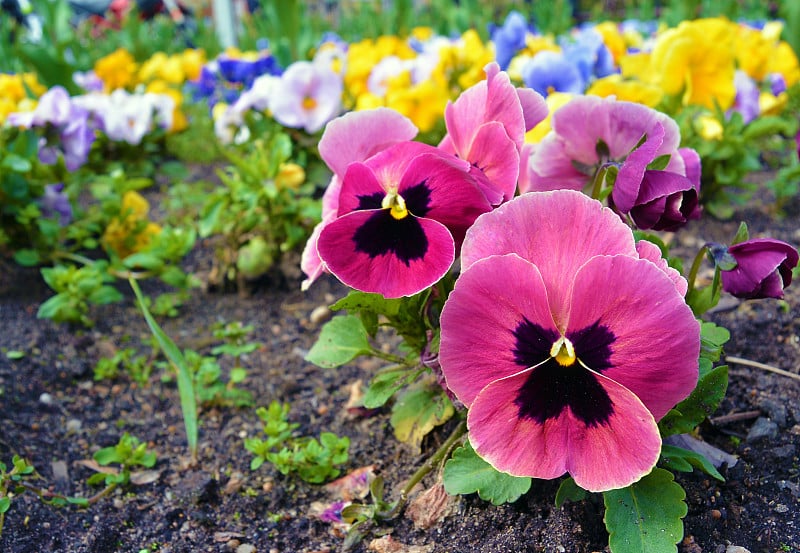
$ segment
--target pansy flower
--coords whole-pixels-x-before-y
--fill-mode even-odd
[[[656,154],[663,143],[665,133],[663,125],[659,122],[654,127],[650,135],[643,136],[644,142],[629,154],[619,168],[611,195],[610,205],[622,214],[629,216],[637,228],[671,231],[676,230],[692,219],[698,219],[700,215],[699,197],[700,177],[700,158],[693,149],[678,149],[677,154],[684,161],[684,171],[689,177],[670,171],[649,169],[648,165],[656,159]]]
[[[659,124],[663,127],[664,135],[660,145],[653,151],[653,158],[669,154],[670,158],[665,170],[685,175],[684,159],[677,152],[680,141],[680,133],[677,124],[667,115],[642,105],[592,96],[577,96],[554,113],[551,120],[552,132],[539,143],[528,161],[526,183],[527,188],[521,188],[521,192],[554,190],[563,188],[581,190],[590,184],[596,171],[602,164],[610,162],[621,163],[640,143],[643,136],[651,137]]]
[[[467,229],[479,215],[490,210],[491,206],[468,171],[470,165],[426,144],[408,141],[398,143],[362,162],[354,162],[347,166],[339,192],[337,217],[321,229],[317,243],[317,251],[328,270],[348,286],[361,291],[379,293],[389,298],[413,295],[437,282],[450,268],[455,258],[455,253]]]
[[[324,64],[302,61],[291,64],[274,85],[274,95],[270,101],[270,109],[275,120],[286,127],[303,128],[307,133],[312,134],[323,128],[325,124],[341,112],[343,85],[342,77]]]
[[[338,216],[341,181],[350,163],[363,161],[397,143],[412,140],[417,134],[418,130],[409,119],[393,110],[385,108],[357,112],[350,112],[328,123],[318,145],[320,156],[334,174],[322,198],[322,221],[316,226],[303,251],[301,261],[301,268],[307,277],[302,284],[302,289],[306,290],[326,269],[317,251],[317,244],[321,230]]]
[[[439,148],[469,162],[475,177],[490,202],[495,205],[512,198],[515,194],[519,172],[519,158],[526,132],[546,118],[548,109],[544,98],[533,90],[514,87],[507,73],[501,72],[499,64],[492,62],[485,67],[486,79],[464,91],[455,102],[448,104],[445,110],[445,124],[448,132],[440,143]]]
[[[499,471],[518,476],[551,479],[569,473],[578,485],[593,492],[625,487],[649,473],[660,456],[661,440],[656,422],[692,391],[698,379],[699,326],[672,275],[662,266],[638,255],[632,233],[609,208],[573,190],[524,194],[478,219],[468,232],[462,250],[463,271],[445,305],[441,318],[440,362],[449,388],[468,408],[469,439],[478,454]]]
[[[790,285],[792,280],[792,270],[798,265],[799,255],[797,250],[787,243],[770,238],[748,240],[726,247],[720,244],[712,244],[710,250],[721,269],[722,289],[734,296],[745,299],[782,298],[784,294],[784,289]],[[719,261],[728,261],[727,266]]]
[[[560,92],[576,94],[583,93],[587,85],[577,61],[569,58],[562,52],[543,51],[529,59],[521,69],[522,78],[526,86],[545,96],[553,92]]]
[[[501,69],[507,69],[513,57],[526,46],[526,40],[527,36],[530,32],[529,26],[523,15],[516,11],[512,10],[507,16],[502,26],[495,26],[490,23],[490,30],[491,40],[494,44],[495,48],[497,61]]]

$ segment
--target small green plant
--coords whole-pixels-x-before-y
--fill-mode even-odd
[[[247,371],[241,364],[241,357],[258,349],[261,345],[260,343],[247,341],[247,337],[254,331],[253,325],[244,326],[241,322],[236,321],[231,323],[224,324],[220,323],[215,326],[213,333],[215,338],[221,339],[226,343],[212,348],[212,354],[217,356],[224,355],[229,355],[234,357],[234,365],[230,373],[230,381],[231,385],[240,383],[244,381],[247,375]]]
[[[204,356],[193,350],[188,349],[183,352],[189,370],[193,373],[196,397],[199,405],[204,407],[213,406],[227,406],[244,407],[253,405],[252,394],[246,390],[235,387],[241,380],[235,380],[233,371],[227,384],[222,379],[222,369],[216,357],[212,356]]]
[[[250,438],[245,439],[245,448],[256,456],[251,461],[251,469],[256,470],[265,462],[272,463],[283,475],[295,474],[303,480],[310,483],[320,483],[340,475],[340,470],[335,467],[346,462],[348,458],[349,437],[339,437],[329,432],[323,432],[318,440],[310,437],[295,437],[294,432],[299,425],[288,421],[289,405],[274,401],[267,408],[261,407],[256,412],[263,423],[263,429],[266,439]]]
[[[0,534],[2,534],[5,514],[9,509],[11,505],[12,498],[24,492],[25,488],[21,486],[22,480],[34,475],[35,471],[34,467],[21,457],[15,455],[12,459],[12,466],[10,471],[5,464],[0,461]]]
[[[146,385],[152,371],[152,364],[146,356],[140,355],[136,355],[136,350],[132,348],[125,348],[114,353],[113,357],[101,358],[94,369],[94,380],[98,381],[106,379],[115,379],[119,377],[122,370],[129,375],[133,381],[141,385]]]
[[[115,445],[100,449],[93,456],[94,460],[101,466],[120,465],[119,471],[110,472],[99,472],[91,476],[87,481],[91,485],[105,484],[106,488],[104,492],[109,493],[118,486],[124,486],[130,483],[131,469],[139,466],[147,468],[151,468],[155,465],[157,458],[155,453],[147,451],[147,444],[126,432]]]

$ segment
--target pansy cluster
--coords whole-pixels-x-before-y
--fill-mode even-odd
[[[512,476],[551,479],[568,473],[581,488],[600,492],[629,486],[651,472],[661,455],[662,439],[657,422],[697,387],[701,334],[694,302],[694,284],[669,265],[656,244],[635,238],[633,230],[676,231],[700,215],[700,160],[694,150],[680,147],[679,128],[669,116],[641,104],[578,94],[551,115],[551,129],[538,144],[525,144],[525,134],[548,117],[544,97],[530,88],[518,88],[495,61],[485,67],[486,79],[469,88],[445,108],[446,137],[435,147],[414,140],[418,127],[397,112],[383,108],[348,113],[328,123],[319,143],[320,155],[334,174],[324,194],[322,219],[303,252],[304,289],[327,270],[353,289],[392,298],[413,296],[432,287],[446,296],[439,320],[438,359],[430,342],[425,349],[423,365],[439,371],[449,396],[467,408],[468,438],[476,453],[498,471]],[[799,260],[796,248],[773,239],[753,239],[729,246],[707,244],[725,291],[742,298],[781,297]],[[436,285],[449,273],[456,279],[452,291]]]

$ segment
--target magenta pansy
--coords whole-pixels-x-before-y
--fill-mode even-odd
[[[566,190],[523,195],[480,217],[466,235],[462,252],[463,271],[442,312],[440,360],[448,388],[468,407],[469,438],[477,453],[498,470],[514,475],[550,479],[569,473],[578,485],[592,492],[628,486],[650,472],[660,455],[661,441],[656,422],[692,391],[698,379],[699,325],[683,298],[685,282],[669,270],[650,246],[637,247],[631,232],[613,211],[578,192]]]

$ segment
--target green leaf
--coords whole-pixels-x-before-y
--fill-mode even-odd
[[[2,514],[8,511],[10,507],[11,503],[11,499],[7,496],[2,496],[4,497],[0,497],[0,514]]]
[[[333,368],[352,361],[357,356],[369,353],[371,350],[366,331],[360,319],[354,315],[336,316],[324,325],[317,341],[312,347],[304,359],[323,368]]]
[[[555,505],[558,509],[567,501],[575,502],[587,499],[589,492],[577,485],[572,477],[568,477],[562,481],[556,493],[555,501]]]
[[[742,221],[739,226],[735,235],[732,241],[731,240],[731,245],[733,245],[749,240],[749,233],[748,228],[746,222]]]
[[[127,256],[123,261],[124,266],[129,269],[142,269],[152,271],[159,271],[164,265],[164,261],[155,254],[147,252],[138,252]]]
[[[647,169],[652,170],[656,170],[660,171],[665,169],[669,162],[671,158],[671,154],[664,154],[657,157],[651,162],[647,165]]]
[[[363,398],[363,405],[370,409],[383,406],[398,390],[414,381],[422,371],[418,369],[411,369],[401,366],[393,366],[382,371],[375,376],[370,383]]]
[[[332,310],[346,310],[349,312],[372,311],[370,312],[392,316],[398,314],[402,303],[402,299],[387,299],[381,294],[356,291],[351,291],[347,296],[334,303],[331,307]]]
[[[188,445],[193,458],[197,457],[198,437],[197,406],[192,374],[180,350],[153,318],[148,310],[139,286],[133,278],[129,278],[129,283],[133,290],[145,319],[152,333],[165,355],[175,367],[177,372],[177,382]]]
[[[730,332],[725,328],[717,325],[711,322],[701,321],[701,357],[713,361],[719,361],[722,351],[723,345],[730,340]]]
[[[94,304],[102,305],[119,302],[123,299],[123,295],[115,288],[108,285],[104,285],[92,291],[88,297],[88,301]]]
[[[407,390],[397,401],[393,407],[390,421],[394,429],[395,438],[410,445],[419,452],[422,439],[435,427],[445,422],[452,417],[455,411],[452,403],[438,384],[428,385],[423,384]]]
[[[676,545],[683,537],[683,519],[688,511],[685,501],[686,494],[679,484],[675,483],[671,472],[656,467],[652,472],[637,482],[626,488],[604,492],[604,501],[606,509],[604,521],[609,534],[609,547],[612,553],[672,553],[677,551]]]
[[[27,173],[33,168],[30,160],[13,153],[8,153],[5,157],[0,165],[2,168],[10,170],[17,173]]]
[[[533,480],[528,477],[516,477],[498,471],[476,454],[469,442],[455,450],[452,456],[445,465],[443,473],[443,480],[445,489],[450,495],[477,493],[482,500],[489,501],[495,505],[499,505],[515,501],[529,490]]]
[[[692,472],[693,468],[697,468],[716,479],[725,482],[724,478],[705,456],[695,452],[676,446],[665,444],[662,446],[661,457],[665,467],[682,472]]]
[[[41,262],[41,257],[37,251],[30,249],[20,249],[15,252],[13,256],[15,262],[23,266],[31,267],[36,265]]]
[[[659,426],[662,436],[691,432],[701,422],[715,411],[725,394],[728,382],[728,368],[725,364],[713,369],[699,379],[698,384],[689,397],[680,403],[659,422]]]
[[[99,464],[105,466],[114,463],[122,463],[123,461],[118,452],[116,446],[111,446],[98,450],[93,456],[94,460]]]

